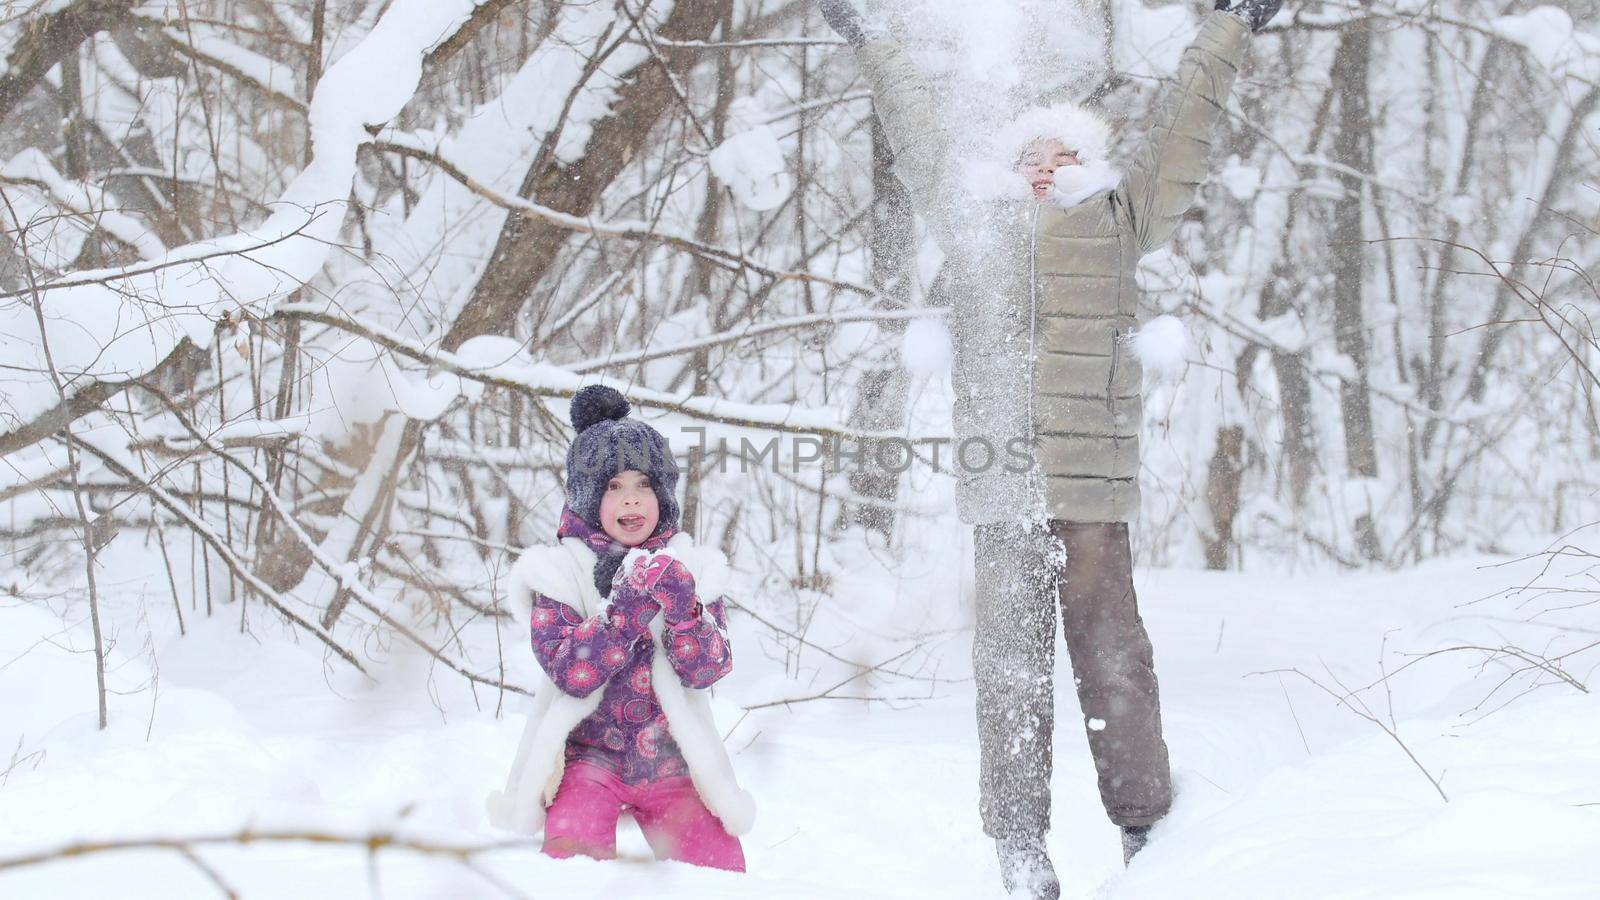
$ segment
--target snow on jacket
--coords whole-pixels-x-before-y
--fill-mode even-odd
[[[662,614],[602,599],[592,580],[596,553],[578,537],[564,537],[556,545],[528,547],[509,573],[508,605],[545,640],[529,718],[505,786],[488,797],[489,820],[498,828],[537,834],[561,780],[569,753],[585,759],[623,738],[626,753],[605,758],[641,774],[655,765],[657,775],[666,775],[655,761],[680,757],[701,799],[731,835],[745,835],[754,823],[754,799],[740,787],[714,721],[705,689],[725,673],[732,660],[715,611],[726,592],[730,570],[717,548],[696,546],[689,534],[679,533],[657,552],[635,549],[624,559],[613,599],[637,560],[664,555],[681,562],[691,576],[703,611],[673,627]],[[677,755],[662,757],[659,737],[666,736]],[[628,700],[646,701],[645,692],[653,693],[654,707],[628,706]],[[634,668],[641,647],[646,648],[648,668]],[[665,722],[665,735],[653,728],[656,708]],[[722,663],[709,660],[721,643]],[[608,698],[622,705],[602,706]]]
[[[1169,239],[1205,177],[1213,132],[1248,44],[1249,26],[1235,14],[1217,12],[1207,15],[1165,93],[1148,137],[1123,176],[1104,163],[1105,128],[1090,112],[1068,105],[1030,112],[1001,133],[987,161],[963,165],[956,159],[924,76],[904,50],[891,40],[869,40],[857,53],[902,179],[946,253],[954,296],[951,313],[958,511],[966,523],[1055,519],[1089,522],[1136,521],[1139,509],[1139,432],[1142,421],[1141,363],[1124,345],[1138,319],[1137,261]],[[1086,165],[1058,168],[1054,202],[1035,202],[1014,163],[1027,140],[1060,136]],[[987,443],[995,462],[985,467]]]

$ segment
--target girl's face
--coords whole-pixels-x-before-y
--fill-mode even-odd
[[[1076,152],[1068,150],[1061,140],[1053,138],[1032,143],[1025,150],[1018,163],[1018,172],[1026,178],[1032,188],[1034,199],[1041,200],[1047,198],[1054,184],[1056,170],[1062,167],[1080,164]]]
[[[659,521],[659,504],[648,475],[635,470],[627,470],[613,477],[609,482],[600,506],[600,517],[602,528],[609,536],[628,547],[638,546],[654,532]]]

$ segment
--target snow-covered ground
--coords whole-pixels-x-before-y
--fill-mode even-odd
[[[1458,556],[1397,574],[1246,575],[1177,570],[1139,571],[1142,609],[1154,639],[1179,798],[1131,870],[1122,869],[1116,832],[1102,814],[1063,651],[1059,659],[1052,851],[1068,898],[1600,897],[1600,700],[1546,673],[1538,678],[1475,650],[1407,656],[1461,645],[1518,646],[1554,658],[1600,639],[1600,608],[1578,594],[1499,594],[1531,580],[1540,563]],[[111,730],[95,729],[93,665],[84,606],[71,606],[69,627],[40,601],[0,600],[0,772],[0,857],[10,858],[82,839],[212,835],[250,826],[360,834],[396,826],[403,835],[458,845],[503,839],[483,822],[481,798],[502,779],[521,726],[518,717],[495,718],[496,697],[401,647],[372,645],[377,685],[259,620],[244,636],[236,605],[188,617],[189,634],[178,637],[165,580],[135,540],[119,539],[103,561],[113,647]],[[947,681],[857,680],[837,693],[901,697],[892,704],[822,699],[742,713],[742,706],[820,693],[848,674],[813,650],[794,667],[747,616],[736,622],[736,671],[716,699],[742,779],[762,804],[756,830],[744,841],[751,874],[739,876],[655,862],[625,819],[620,862],[551,861],[522,846],[480,857],[482,870],[530,897],[1000,897],[997,865],[976,818],[976,748],[965,630],[934,638],[915,668]],[[267,844],[201,847],[199,855],[244,897],[496,897],[485,877],[455,862],[391,848],[370,861],[362,848]],[[196,866],[172,850],[138,850],[0,871],[0,897],[202,897],[220,894]],[[851,559],[830,609],[878,610],[910,582]],[[1299,675],[1259,673],[1295,668],[1334,691],[1390,680],[1358,696],[1398,740]],[[1566,673],[1591,686],[1600,654],[1590,649],[1564,659]],[[820,613],[812,635],[824,642],[851,629],[850,617]],[[533,663],[508,626],[504,633],[511,677]],[[476,659],[494,659],[494,629],[468,631]],[[1544,577],[1552,585],[1583,588],[1571,565]]]

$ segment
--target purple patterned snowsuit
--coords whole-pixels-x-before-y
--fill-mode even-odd
[[[532,644],[537,660],[560,691],[581,698],[604,686],[600,707],[571,731],[566,748],[567,762],[584,761],[603,767],[629,785],[687,774],[687,766],[670,732],[650,681],[654,646],[647,627],[658,611],[664,616],[669,662],[687,688],[707,689],[733,668],[724,605],[719,599],[703,605],[694,592],[694,581],[682,564],[674,560],[647,567],[640,560],[630,570],[617,570],[606,610],[586,620],[571,606],[535,592],[531,620]],[[609,536],[565,508],[557,537],[577,537],[600,553],[620,547]],[[645,549],[661,549],[677,530],[667,528],[640,545]]]

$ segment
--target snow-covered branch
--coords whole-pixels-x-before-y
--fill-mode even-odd
[[[99,272],[40,286],[43,317],[48,323],[73,322],[75,334],[50,335],[62,371],[82,376],[72,384],[76,395],[102,381],[137,378],[153,370],[184,338],[208,347],[214,323],[232,309],[254,307],[298,289],[321,271],[344,218],[326,213],[322,205],[346,199],[356,172],[357,150],[369,139],[368,126],[388,121],[413,97],[426,54],[466,21],[478,4],[472,0],[399,0],[387,9],[369,34],[327,70],[308,113],[315,156],[274,205],[276,210],[265,222],[232,235],[175,250],[157,266]],[[45,411],[44,392],[26,388],[26,380],[42,381],[41,366],[14,375],[5,414],[14,420],[29,420]],[[220,253],[226,256],[215,271],[203,261]],[[7,326],[4,330],[14,341],[27,332]],[[77,327],[88,324],[96,327],[86,335]],[[130,332],[127,322],[141,323]]]
[[[554,364],[521,361],[522,347],[517,341],[491,337],[475,339],[453,354],[374,324],[361,322],[310,304],[282,304],[274,312],[274,316],[321,323],[361,336],[384,348],[437,369],[486,386],[502,388],[532,398],[571,398],[584,384],[606,381]],[[915,441],[948,439],[948,434],[918,435],[851,428],[835,409],[807,408],[792,404],[752,404],[650,389],[619,381],[613,384],[633,402],[643,407],[682,414],[696,420],[765,432],[796,433],[843,440],[901,439]]]
[[[872,297],[876,293],[868,286],[801,271],[786,271],[751,258],[743,251],[704,244],[691,237],[646,221],[599,221],[589,217],[566,214],[542,205],[494,190],[433,151],[403,139],[391,138],[372,142],[375,148],[428,162],[482,198],[503,209],[576,232],[597,236],[659,243],[688,252],[732,272],[750,272],[774,280],[812,283]]]
[[[584,373],[676,356],[680,356],[720,346],[730,345],[761,336],[807,328],[824,327],[851,322],[880,321],[898,321],[928,318],[941,318],[946,311],[942,309],[917,309],[913,310],[867,310],[811,314],[757,323],[664,347],[610,354],[570,364],[568,368],[576,372]]]

